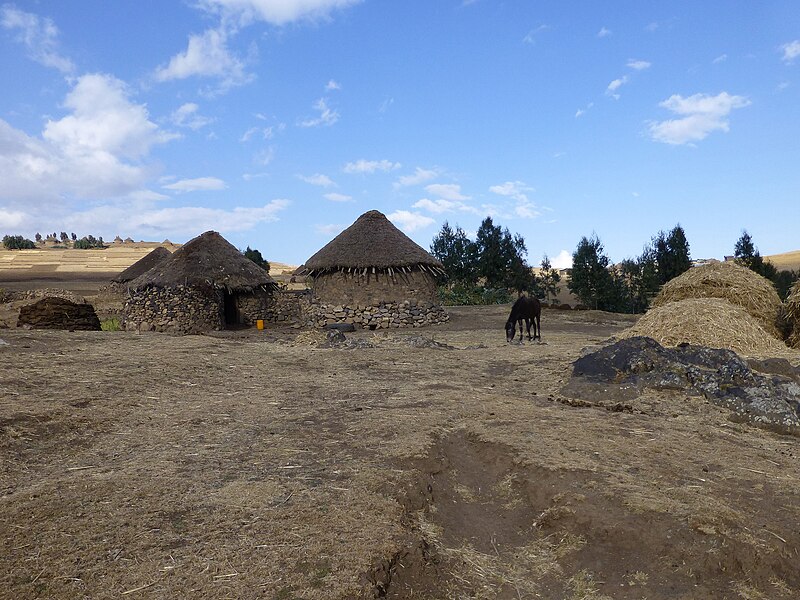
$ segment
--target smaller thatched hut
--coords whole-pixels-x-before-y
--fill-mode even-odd
[[[139,277],[172,255],[166,248],[159,246],[153,250],[136,262],[124,270],[111,280],[113,283],[122,284],[126,284]]]
[[[372,210],[362,215],[350,226],[306,261],[299,273],[310,277],[313,299],[311,319],[319,325],[340,322],[348,322],[370,328],[413,327],[445,321],[449,317],[439,304],[437,293],[436,276],[444,273],[442,264],[397,228],[379,211]]]
[[[217,232],[209,231],[191,240],[170,256],[130,283],[124,310],[125,327],[130,330],[148,330],[190,333],[229,328],[241,324],[249,325],[260,319],[269,320],[275,283],[264,270],[248,259]]]

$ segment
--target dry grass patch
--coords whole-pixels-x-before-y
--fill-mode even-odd
[[[664,346],[676,346],[682,343],[686,343],[716,348],[725,348],[746,356],[778,356],[790,358],[798,358],[797,353],[790,350],[781,342],[765,330],[761,323],[750,315],[744,308],[732,304],[724,299],[710,297],[701,299],[697,298],[688,298],[664,304],[650,310],[632,327],[622,332],[619,337],[624,339],[636,336],[646,336],[654,339]]]
[[[760,323],[763,329],[775,338],[780,338],[776,324],[782,303],[773,285],[770,281],[748,269],[731,262],[709,264],[693,268],[665,284],[653,302],[652,308],[659,308],[671,303],[691,298],[697,299],[706,298],[721,298],[736,306],[740,306]]]

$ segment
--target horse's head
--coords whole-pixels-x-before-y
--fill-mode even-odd
[[[506,323],[505,327],[507,342],[510,342],[514,340],[516,331],[516,324],[514,320],[509,319]]]

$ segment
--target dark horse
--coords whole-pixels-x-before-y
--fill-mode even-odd
[[[505,325],[507,342],[511,342],[515,338],[516,328],[516,323],[519,322],[520,336],[519,340],[522,340],[523,334],[523,327],[522,323],[524,320],[527,328],[528,340],[535,340],[537,337],[541,342],[541,330],[540,326],[541,306],[540,302],[536,297],[520,296],[512,307],[510,315]],[[533,324],[534,335],[531,338],[531,324]]]

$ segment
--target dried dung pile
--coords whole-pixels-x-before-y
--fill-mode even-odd
[[[92,330],[101,330],[100,322],[91,304],[83,303],[75,303],[62,298],[52,297],[47,297],[37,302],[21,307],[17,325],[19,327],[27,326],[36,329]]]
[[[764,330],[777,339],[781,338],[776,324],[782,303],[772,283],[765,278],[744,267],[732,262],[706,264],[693,268],[665,284],[652,303],[652,308],[660,308],[670,303],[690,298],[721,298],[734,305],[740,306],[760,323]]]
[[[623,339],[638,336],[651,337],[664,346],[676,346],[683,343],[714,348],[728,349],[743,355],[754,356],[766,355],[773,356],[782,356],[792,353],[785,345],[766,331],[759,321],[752,317],[743,307],[734,305],[724,299],[711,297],[712,298],[688,298],[671,302],[649,310],[636,324],[619,335]]]
[[[792,330],[787,342],[790,347],[800,349],[800,280],[794,284],[786,301],[786,315],[792,328]]]

